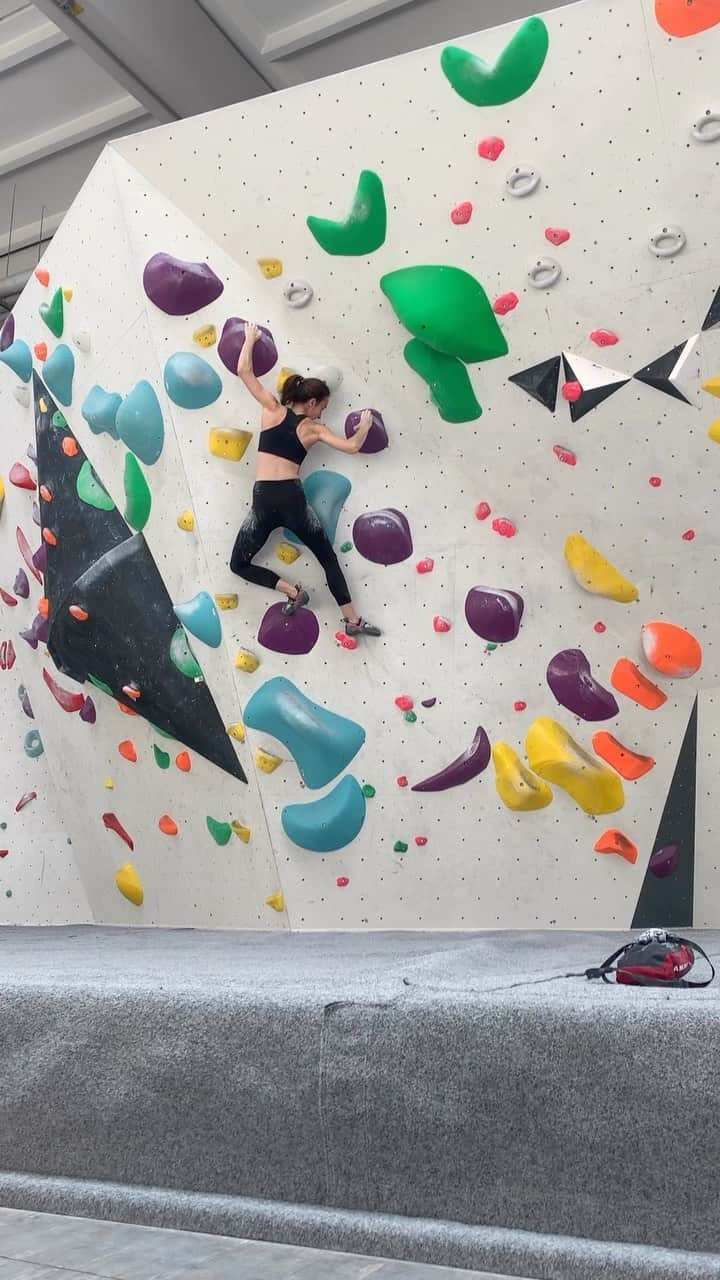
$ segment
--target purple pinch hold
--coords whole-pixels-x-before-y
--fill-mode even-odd
[[[266,648],[275,652],[295,656],[307,654],[314,648],[319,636],[319,625],[315,614],[307,608],[299,607],[294,613],[285,613],[286,605],[278,603],[269,607],[263,617],[258,633],[258,642]]]
[[[412,787],[413,792],[430,792],[443,791],[465,783],[473,779],[486,769],[491,757],[491,745],[487,734],[483,727],[479,726],[470,747],[442,770]]]
[[[354,522],[352,534],[354,544],[359,553],[371,562],[387,565],[398,563],[409,558],[413,552],[413,545],[410,527],[406,516],[395,508],[388,508],[362,514]]]
[[[158,308],[167,314],[177,316],[191,315],[214,301],[223,293],[224,284],[207,263],[188,262],[165,253],[157,253],[148,260],[143,271],[143,286],[147,296]]]
[[[366,454],[377,453],[388,447],[388,437],[382,414],[377,409],[370,409],[372,420],[372,425],[366,439],[360,449],[360,453]],[[346,438],[350,439],[356,434],[360,421],[361,411],[354,411],[346,416],[344,428]]]
[[[517,638],[524,610],[524,600],[519,594],[511,590],[498,589],[479,585],[471,588],[467,594],[465,602],[465,617],[472,631],[487,642],[499,644],[507,643]]]
[[[221,361],[230,372],[236,375],[239,356],[245,340],[246,321],[239,317],[230,317],[224,323],[217,350]],[[259,335],[254,347],[252,361],[254,374],[258,377],[262,377],[272,369],[277,362],[278,353],[271,331],[264,326],[258,326]]]
[[[584,720],[593,722],[609,719],[619,714],[618,704],[612,692],[606,689],[593,677],[588,659],[580,649],[568,649],[559,652],[551,659],[546,672],[547,682],[557,701],[567,709]]]
[[[21,598],[29,598],[29,580],[25,571],[23,568],[19,568],[14,581],[14,591],[17,596]]]
[[[95,724],[97,716],[95,705],[92,698],[87,695],[80,709],[79,714],[80,719],[86,723]]]
[[[680,860],[680,847],[673,844],[658,849],[651,855],[648,865],[650,871],[656,878],[666,878],[672,875],[677,868]]]

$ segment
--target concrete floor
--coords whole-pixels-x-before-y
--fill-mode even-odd
[[[0,1280],[191,1280],[306,1280],[501,1280],[505,1278],[486,1273],[231,1238],[0,1208]]]

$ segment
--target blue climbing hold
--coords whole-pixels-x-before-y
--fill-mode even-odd
[[[302,482],[307,502],[317,515],[329,541],[334,543],[340,513],[352,487],[346,476],[332,471],[319,470],[312,473]],[[298,545],[302,545],[301,539],[290,530],[284,529],[285,538]]]
[[[39,757],[43,754],[44,749],[40,733],[37,729],[32,729],[25,735],[24,742],[24,751],[27,756],[34,759]]]
[[[72,400],[72,392],[75,367],[75,360],[71,348],[64,343],[60,343],[44,363],[43,370],[43,378],[47,387],[56,400],[64,406],[70,405]]]
[[[284,745],[294,758],[305,784],[312,789],[323,787],[336,778],[355,756],[365,741],[365,731],[360,725],[311,701],[286,677],[275,677],[264,684],[251,697],[245,708],[243,719],[247,727],[270,734]]]
[[[207,591],[200,591],[188,602],[174,606],[175,614],[187,630],[194,636],[209,646],[216,648],[220,646],[222,641],[222,631],[220,619],[216,604],[212,596]]]
[[[151,465],[157,461],[161,454],[164,442],[164,426],[162,412],[158,398],[151,384],[145,380],[141,380],[125,398],[117,410],[115,422],[118,436],[137,457],[147,465]]]
[[[220,376],[203,358],[192,352],[177,352],[167,359],[164,371],[164,385],[170,399],[182,408],[191,409],[200,409],[208,406],[217,400],[222,390],[222,382]]]
[[[107,433],[115,440],[119,439],[116,423],[117,412],[122,402],[122,396],[118,393],[105,391],[99,384],[95,384],[88,393],[82,405],[81,411],[91,431],[95,434]]]
[[[284,831],[290,840],[300,847],[314,852],[325,853],[334,851],[347,845],[358,835],[364,823],[366,808],[365,796],[360,785],[354,777],[347,775],[326,795],[309,803],[288,805],[282,809],[281,819]]]
[[[0,362],[5,364],[25,383],[29,382],[32,374],[32,354],[29,346],[23,339],[16,339],[12,344],[0,353]]]

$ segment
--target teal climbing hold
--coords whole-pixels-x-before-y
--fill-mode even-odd
[[[0,361],[9,367],[21,381],[28,383],[32,374],[32,353],[27,343],[21,339],[16,339],[13,343],[0,353]]]
[[[457,358],[434,350],[418,338],[411,338],[404,348],[404,357],[409,367],[426,382],[431,398],[443,420],[453,423],[476,421],[482,414],[482,409],[476,397],[465,365]]]
[[[149,381],[141,380],[123,400],[116,413],[115,423],[118,435],[128,448],[147,465],[153,465],[160,456],[164,442],[164,425],[162,411],[156,394]]]
[[[494,64],[490,65],[470,52],[455,46],[448,46],[442,50],[441,67],[452,87],[465,100],[478,107],[503,105],[523,95],[533,85],[543,66],[549,45],[548,30],[541,18],[535,16],[527,19],[512,37]]]
[[[283,808],[281,815],[282,825],[286,835],[293,843],[306,850],[322,853],[331,852],[347,845],[359,834],[365,820],[366,804],[362,789],[356,779],[347,774],[328,794],[312,802],[289,805]]]
[[[114,510],[115,504],[96,475],[89,461],[86,459],[79,470],[76,480],[76,492],[81,501],[100,510]]]
[[[150,515],[152,501],[149,487],[141,468],[134,454],[128,452],[125,457],[124,476],[124,486],[126,498],[125,519],[136,531],[140,531],[145,527]]]
[[[191,649],[183,628],[179,627],[175,632],[170,643],[170,657],[172,662],[181,673],[195,681],[203,680],[203,673]]]
[[[468,272],[452,266],[418,265],[390,272],[381,278],[380,287],[389,300],[400,322],[417,338],[433,349],[466,362],[476,363],[506,355],[508,351],[507,343],[482,285]]]
[[[101,385],[95,384],[87,394],[81,408],[81,412],[93,434],[107,433],[115,440],[119,439],[116,424],[117,411],[122,403],[122,396],[118,393],[106,391]]]
[[[342,474],[325,470],[314,471],[302,482],[306,500],[318,517],[330,542],[334,543],[339,517],[343,506],[352,488],[350,481]],[[286,528],[283,535],[290,541],[298,545],[302,545],[301,539]]]
[[[305,784],[312,789],[323,787],[336,778],[355,756],[365,741],[365,731],[360,725],[313,702],[285,677],[275,677],[264,684],[253,694],[245,708],[243,719],[246,726],[271,735],[282,743],[294,758]]]
[[[373,171],[363,170],[360,175],[351,210],[346,219],[338,221],[312,216],[307,217],[307,226],[322,249],[333,255],[364,256],[376,251],[385,241],[387,225],[387,213],[382,179]]]
[[[170,755],[157,746],[157,744],[153,744],[153,750],[155,761],[160,769],[165,770],[170,767],[171,759]]]
[[[217,400],[222,390],[222,381],[216,371],[200,356],[191,352],[177,352],[168,358],[164,371],[164,385],[170,399],[180,407],[188,409],[200,409],[208,406]]]
[[[44,322],[57,339],[63,335],[64,318],[63,291],[61,287],[55,290],[50,302],[42,302],[39,307],[39,313]]]
[[[222,629],[218,610],[214,599],[207,591],[200,591],[187,603],[175,605],[174,609],[177,617],[187,630],[194,636],[213,648],[219,647],[222,641]]]
[[[24,742],[24,751],[27,756],[34,759],[39,757],[43,754],[44,748],[40,734],[37,729],[32,729],[25,735]]]
[[[66,344],[60,343],[44,363],[43,370],[43,378],[48,389],[57,401],[64,406],[70,405],[72,400],[73,381],[75,369],[75,360],[71,348]]]

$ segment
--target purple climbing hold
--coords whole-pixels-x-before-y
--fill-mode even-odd
[[[27,690],[24,685],[19,685],[18,694],[23,712],[29,718],[34,719],[34,714]]]
[[[465,614],[468,624],[474,633],[486,641],[497,644],[506,643],[517,638],[524,609],[524,602],[522,597],[514,591],[497,589],[483,586],[475,586],[469,590],[465,602]]]
[[[356,548],[364,558],[375,563],[387,565],[398,563],[410,557],[413,552],[412,538],[409,524],[405,515],[396,509],[388,508],[363,514],[356,519],[353,528],[353,541]]]
[[[35,444],[31,442],[28,445],[26,452],[27,457],[35,464],[37,464],[37,453],[36,449]]]
[[[86,723],[95,724],[97,716],[95,705],[91,697],[86,696],[84,701],[79,711],[79,717]]]
[[[240,352],[244,343],[246,321],[238,317],[231,317],[225,321],[217,350],[221,361],[231,373],[237,374],[237,366]],[[277,349],[270,330],[263,326],[258,326],[259,334],[253,350],[253,371],[257,377],[262,377],[274,367],[278,358]]]
[[[14,315],[11,311],[5,321],[0,332],[0,351],[4,351],[11,346],[15,338],[15,320]]]
[[[190,315],[215,301],[223,292],[224,285],[207,263],[186,262],[167,253],[157,253],[148,260],[143,271],[143,286],[148,297],[158,308],[167,314],[177,316]]]
[[[588,659],[580,649],[568,649],[559,652],[549,662],[546,674],[548,684],[558,702],[574,714],[586,721],[599,721],[611,718],[619,714],[618,704],[613,694],[598,683],[592,675]]]
[[[32,518],[35,524],[39,527],[41,527],[41,520],[40,511],[38,503],[34,500],[32,504]]]
[[[486,731],[480,725],[469,748],[438,773],[412,787],[413,792],[430,792],[443,791],[465,783],[473,779],[486,769],[491,757],[491,745]]]
[[[432,697],[421,701],[421,705],[425,708],[431,708],[435,705],[437,701],[437,697]]]
[[[43,541],[40,546],[32,556],[32,562],[36,569],[43,575],[47,573],[47,544]]]
[[[49,631],[48,621],[37,613],[30,627],[24,629],[19,632],[20,636],[29,644],[32,649],[37,649],[39,642],[46,643],[48,639]]]
[[[319,625],[316,617],[312,611],[301,607],[291,614],[285,612],[286,606],[280,602],[269,607],[262,620],[258,634],[259,643],[270,650],[287,655],[301,655],[309,653],[314,647],[319,637]]]
[[[29,598],[29,581],[26,573],[24,569],[20,568],[17,573],[14,583],[14,592],[18,597],[25,598]]]
[[[388,445],[388,438],[382,414],[377,410],[371,408],[372,424],[367,437],[360,450],[361,453],[377,453],[385,449]],[[347,415],[345,422],[345,436],[349,439],[355,435],[359,424],[361,411],[355,411]]]
[[[666,878],[672,875],[678,866],[680,858],[680,850],[678,845],[668,845],[657,850],[651,855],[648,866],[651,873],[658,878]]]

